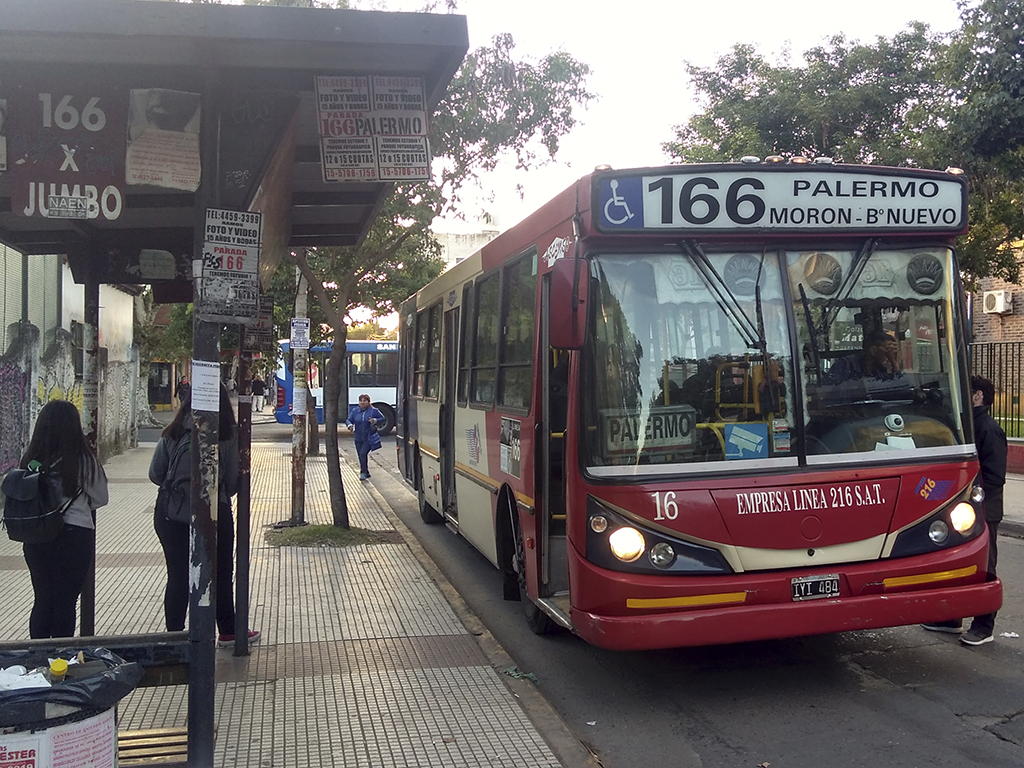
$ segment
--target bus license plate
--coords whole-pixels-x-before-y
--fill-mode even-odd
[[[840,595],[839,574],[824,574],[792,578],[792,600],[799,601],[836,597]]]

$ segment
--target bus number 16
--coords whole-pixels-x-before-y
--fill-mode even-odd
[[[675,500],[676,493],[672,491],[663,492],[655,492],[649,495],[655,500],[656,510],[655,521],[666,520],[674,520],[678,517],[679,511],[677,502]]]

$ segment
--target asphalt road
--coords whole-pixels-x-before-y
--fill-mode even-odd
[[[498,572],[463,540],[441,525],[429,527],[420,521],[414,495],[397,474],[393,436],[370,459],[378,465],[372,481],[475,614],[521,668],[536,676],[538,690],[603,768],[633,768],[640,766],[739,768],[830,768],[852,766],[883,768],[983,766],[989,768],[1024,765],[1024,636],[1024,621],[1024,540],[1000,537],[1000,575],[1004,582],[1004,607],[997,622],[995,643],[978,648],[964,648],[955,638],[910,627],[716,647],[630,653],[606,651],[589,646],[567,632],[541,637],[530,633],[518,604],[502,601]],[[290,440],[291,427],[257,423],[253,440]],[[354,461],[351,439],[343,435],[340,449]]]
[[[497,570],[445,526],[427,526],[420,521],[415,498],[396,472],[393,437],[371,459],[391,472],[374,471],[373,481],[473,611],[523,670],[537,676],[539,690],[604,768],[634,768],[638,765],[795,768],[949,766],[1024,766],[1024,639],[1000,634],[1024,635],[1024,541],[1004,536],[1000,541],[1000,572],[1005,584],[1005,602],[996,625],[997,642],[978,648],[965,648],[952,636],[927,633],[917,626],[719,647],[629,653],[606,651],[589,646],[567,632],[541,638],[530,633],[518,604],[503,601]],[[342,451],[350,451],[351,441],[341,440]]]

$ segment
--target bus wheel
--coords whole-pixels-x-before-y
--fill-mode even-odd
[[[423,522],[431,525],[440,523],[443,519],[439,512],[429,503],[425,499],[425,493],[421,490],[418,495],[420,517]]]
[[[509,510],[514,537],[515,547],[512,566],[518,576],[520,599],[523,605],[527,624],[533,633],[539,635],[549,634],[557,627],[553,621],[529,596],[526,583],[525,548],[524,541],[518,520],[518,515],[514,506],[510,504]]]
[[[378,427],[378,432],[381,437],[386,436],[390,434],[396,425],[396,415],[394,409],[389,405],[385,403],[373,403],[373,407],[377,408],[385,416],[385,421],[383,426]]]

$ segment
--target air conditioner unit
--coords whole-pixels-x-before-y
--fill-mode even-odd
[[[983,312],[987,314],[1009,314],[1013,312],[1012,303],[1012,291],[1008,290],[997,290],[993,291],[985,291],[983,297]]]

